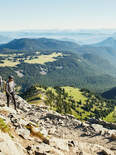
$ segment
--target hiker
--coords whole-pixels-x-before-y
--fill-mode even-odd
[[[9,106],[10,99],[13,100],[14,108],[17,112],[16,104],[15,95],[14,87],[15,89],[15,84],[13,76],[9,76],[9,78],[6,84],[6,89],[7,103],[8,108]]]
[[[2,76],[0,76],[0,87],[1,93],[3,90],[3,83]]]

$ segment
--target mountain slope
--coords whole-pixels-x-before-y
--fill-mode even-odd
[[[90,45],[88,46],[83,46],[80,48],[80,52],[81,54],[85,54],[89,53],[90,54],[94,54],[101,58],[101,59],[105,59],[105,60],[109,61],[109,63],[113,65],[115,68],[116,66],[116,60],[115,62],[116,56],[116,49],[112,47],[108,46],[102,46]]]
[[[103,41],[93,45],[93,46],[100,47],[109,47],[115,49],[116,49],[116,40],[114,38],[110,37],[108,38]]]
[[[101,57],[100,54],[90,53],[86,53],[82,55],[85,60],[87,60],[88,64],[89,62],[90,64],[94,69],[95,67],[96,72],[100,72],[105,73],[110,75],[114,75],[115,77],[116,73],[116,67],[110,63],[107,59]]]
[[[103,98],[109,99],[114,101],[112,102],[116,102],[116,87],[111,88],[113,89],[108,90],[101,94]],[[113,111],[108,114],[106,118],[104,118],[105,121],[112,122],[116,123],[116,105],[113,109]]]
[[[116,99],[116,87],[113,88],[107,91],[102,94],[103,97],[109,99]]]

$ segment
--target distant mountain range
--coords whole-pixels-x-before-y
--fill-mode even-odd
[[[109,47],[115,49],[116,49],[116,40],[114,38],[110,37],[105,40],[99,43],[93,45],[93,46],[100,47]]]
[[[0,35],[6,37],[10,38],[10,40],[7,40],[6,38],[5,42],[7,42],[14,39],[27,38],[49,38],[62,40],[69,41],[73,41],[82,45],[87,44],[91,44],[100,42],[104,40],[109,37],[111,37],[116,38],[116,30],[110,30],[100,29],[98,30],[31,30],[17,31],[1,32],[0,31]],[[1,39],[0,43],[3,43]]]
[[[11,42],[11,38],[7,37],[3,35],[0,35],[0,44],[9,42],[10,40]]]

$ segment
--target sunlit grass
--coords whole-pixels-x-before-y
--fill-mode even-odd
[[[27,60],[23,61],[26,63],[35,64],[43,64],[47,62],[52,62],[57,60],[55,58],[59,56],[62,56],[62,53],[53,53],[49,55],[41,55],[36,57],[38,58],[32,58],[31,60]]]
[[[14,67],[19,64],[20,64],[20,62],[21,60],[25,62],[25,63],[36,64],[43,64],[47,62],[52,62],[57,60],[55,59],[59,56],[62,56],[62,53],[57,53],[55,52],[49,55],[41,55],[35,56],[38,58],[32,57],[30,57],[30,56],[26,58],[26,61],[25,58],[17,58],[17,61],[15,62],[13,61],[15,56],[20,56],[24,54],[11,54],[13,55],[9,54],[0,54],[0,57],[5,57],[5,60],[2,60],[2,63],[0,63],[0,67]]]
[[[0,130],[3,132],[9,132],[10,128],[8,126],[1,117],[0,119]]]
[[[75,88],[67,86],[65,87],[63,87],[70,97],[71,95],[75,101],[80,101],[81,99],[82,103],[85,103],[87,99],[82,93],[79,88]]]
[[[28,102],[30,104],[34,104],[38,105],[43,102],[41,101],[43,100],[36,100]]]
[[[112,112],[103,119],[108,122],[116,123],[116,106],[113,112]]]
[[[0,67],[14,67],[19,64],[21,63],[18,61],[15,62],[7,60],[3,60],[3,63],[0,63]]]
[[[57,95],[56,90],[52,87],[48,87],[47,90],[50,91],[48,90],[53,91],[51,92],[55,95]]]
[[[6,57],[10,55],[4,54],[0,54],[0,57]]]
[[[5,60],[2,60],[2,63],[0,63],[0,67],[14,67],[19,64],[21,63],[18,61],[23,59],[21,58],[22,59],[18,58],[17,57],[17,61],[13,61],[15,56],[20,56],[24,54],[0,54],[0,57],[5,57]]]

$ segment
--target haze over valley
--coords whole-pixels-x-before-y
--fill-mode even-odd
[[[50,29],[52,30],[28,30],[12,31],[8,31],[0,32],[0,43],[6,43],[14,39],[25,38],[47,38],[58,39],[66,41],[72,41],[81,44],[81,45],[86,44],[91,44],[99,42],[104,40],[109,37],[116,38],[116,30],[114,29],[87,29],[80,29],[70,30],[72,29],[66,30],[57,30],[59,29],[54,30]]]

